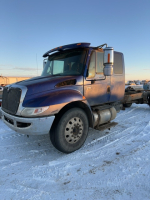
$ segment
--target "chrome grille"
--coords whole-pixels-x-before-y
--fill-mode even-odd
[[[16,114],[17,112],[20,101],[20,99],[22,91],[20,88],[6,87],[5,87],[3,91],[2,102],[2,109],[6,112],[12,114]]]

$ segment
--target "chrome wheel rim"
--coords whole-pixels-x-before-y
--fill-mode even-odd
[[[75,118],[71,118],[68,122],[65,128],[65,138],[68,143],[73,144],[77,142],[78,142],[78,140],[82,137],[83,131],[83,123],[81,119],[77,117],[73,117]]]

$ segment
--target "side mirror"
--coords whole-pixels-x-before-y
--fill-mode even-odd
[[[47,62],[47,59],[44,59],[43,62],[43,70]]]
[[[114,51],[112,47],[106,47],[104,50],[104,67],[103,71],[105,76],[111,76],[113,74],[113,70],[114,56]]]
[[[113,72],[113,66],[111,65],[105,65],[104,69],[103,70],[104,76],[112,76]]]

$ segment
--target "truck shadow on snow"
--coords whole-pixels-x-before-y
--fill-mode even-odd
[[[31,145],[32,141],[37,147],[37,149],[42,148],[40,149],[46,152],[49,153],[55,153],[53,152],[64,155],[66,154],[60,152],[56,149],[55,148],[52,144],[50,140],[50,136],[48,135],[45,135],[41,136],[23,136],[26,137],[26,141],[28,141]],[[111,133],[110,129],[118,124],[117,122],[110,122],[97,127],[94,129],[90,128],[88,134],[87,138],[81,149],[87,144],[92,142],[93,140],[98,139],[99,139],[105,135],[109,135],[109,133]],[[80,148],[79,150],[76,151],[80,151]]]
[[[49,161],[51,161],[67,155],[63,153],[58,151],[51,143],[49,135],[30,136],[22,134],[17,133],[13,131],[3,124],[2,120],[0,120],[1,123],[3,127],[3,131],[1,135],[0,136],[0,143],[2,148],[8,148],[8,150],[12,156],[15,155],[16,159],[17,160],[21,158],[21,160],[27,159],[26,158],[28,154],[29,161],[33,160],[36,162],[40,157],[44,157],[44,162]],[[86,151],[87,147],[87,146],[91,145],[93,141],[100,140],[103,136],[108,135],[111,133],[111,128],[117,125],[116,121],[99,126],[97,130],[90,128],[89,131],[88,136],[85,142],[82,147],[78,150],[74,152],[74,154],[79,153],[83,151]]]

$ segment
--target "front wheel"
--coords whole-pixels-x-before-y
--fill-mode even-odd
[[[82,109],[78,108],[72,108],[62,115],[62,116],[58,122],[54,124],[51,131],[50,132],[50,136],[52,144],[60,151],[66,153],[70,153],[78,149],[82,146],[85,141],[88,134],[88,130],[89,126],[88,119],[85,112]]]

